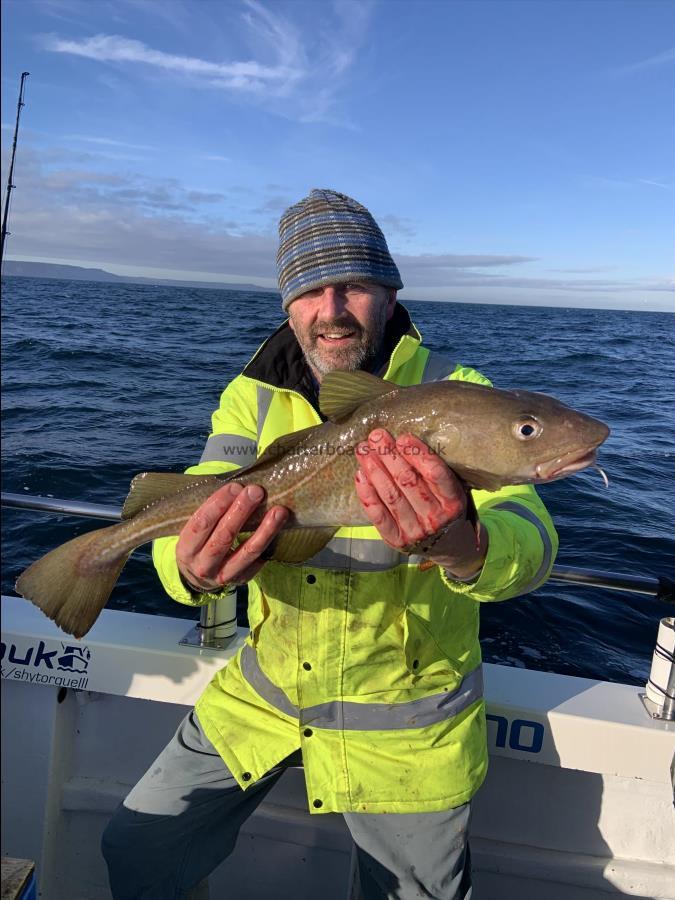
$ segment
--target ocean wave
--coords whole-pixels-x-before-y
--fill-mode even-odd
[[[3,297],[3,490],[121,505],[132,477],[142,471],[181,471],[199,458],[221,391],[254,354],[260,344],[284,319],[277,297],[264,293],[7,279]],[[607,491],[594,471],[541,487],[540,492],[558,527],[561,543],[558,563],[634,575],[674,574],[675,484],[672,475],[675,379],[671,316],[655,314],[411,302],[407,304],[428,345],[459,363],[480,369],[499,386],[545,391],[608,422],[613,432],[599,456],[611,482]],[[664,605],[646,598],[548,582],[532,596],[504,603],[481,605],[481,635],[487,660],[640,684],[649,668],[655,630]],[[12,592],[14,578],[29,562],[71,536],[102,524],[68,517],[6,509],[3,513],[3,592]],[[115,608],[194,617],[196,613],[169,601],[160,588],[145,547],[132,557],[110,601]]]

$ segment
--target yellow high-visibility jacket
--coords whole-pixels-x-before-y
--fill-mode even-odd
[[[419,812],[444,810],[467,802],[479,787],[488,768],[478,629],[480,602],[506,599],[533,590],[548,577],[558,546],[553,523],[532,486],[508,486],[496,492],[473,491],[481,525],[489,531],[489,550],[481,574],[471,582],[454,581],[437,566],[421,571],[418,558],[402,555],[385,544],[373,527],[342,528],[322,551],[301,566],[269,562],[249,585],[250,636],[243,650],[214,677],[195,707],[204,730],[244,790],[298,747],[302,752],[310,812]],[[307,387],[306,368],[297,341],[286,323],[259,350],[244,370],[224,391],[200,465],[187,470],[191,474],[222,473],[250,463],[277,437],[322,422]],[[389,361],[384,378],[403,386],[447,378],[490,384],[482,375],[425,349],[404,308],[398,305],[390,327]],[[152,556],[166,591],[180,603],[201,604],[213,596],[192,594],[181,581],[175,557],[176,537],[156,540]]]

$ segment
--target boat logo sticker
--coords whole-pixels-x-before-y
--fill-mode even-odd
[[[62,644],[63,653],[57,657],[58,669],[62,671],[76,672],[81,674],[87,671],[88,665],[91,658],[91,651],[85,646],[68,645]]]
[[[60,643],[60,645],[39,640],[37,644],[32,643],[19,645],[14,642],[9,643],[1,642],[0,655],[2,662],[2,678],[83,690],[87,688],[89,669],[92,653],[86,645]],[[58,675],[59,672],[72,675]]]

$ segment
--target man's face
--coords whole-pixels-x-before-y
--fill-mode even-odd
[[[392,317],[396,300],[396,291],[367,281],[343,284],[329,285],[311,290],[292,301],[289,307],[290,325],[312,369],[319,378],[328,372],[335,370],[351,371],[369,368],[376,359],[383,345],[386,324]]]

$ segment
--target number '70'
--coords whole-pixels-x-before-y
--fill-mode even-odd
[[[514,719],[509,726],[508,718],[500,715],[486,714],[486,720],[496,723],[495,747],[505,748],[508,735],[508,745],[511,749],[525,752],[540,753],[543,743],[544,735],[544,726],[538,722],[520,719]]]

